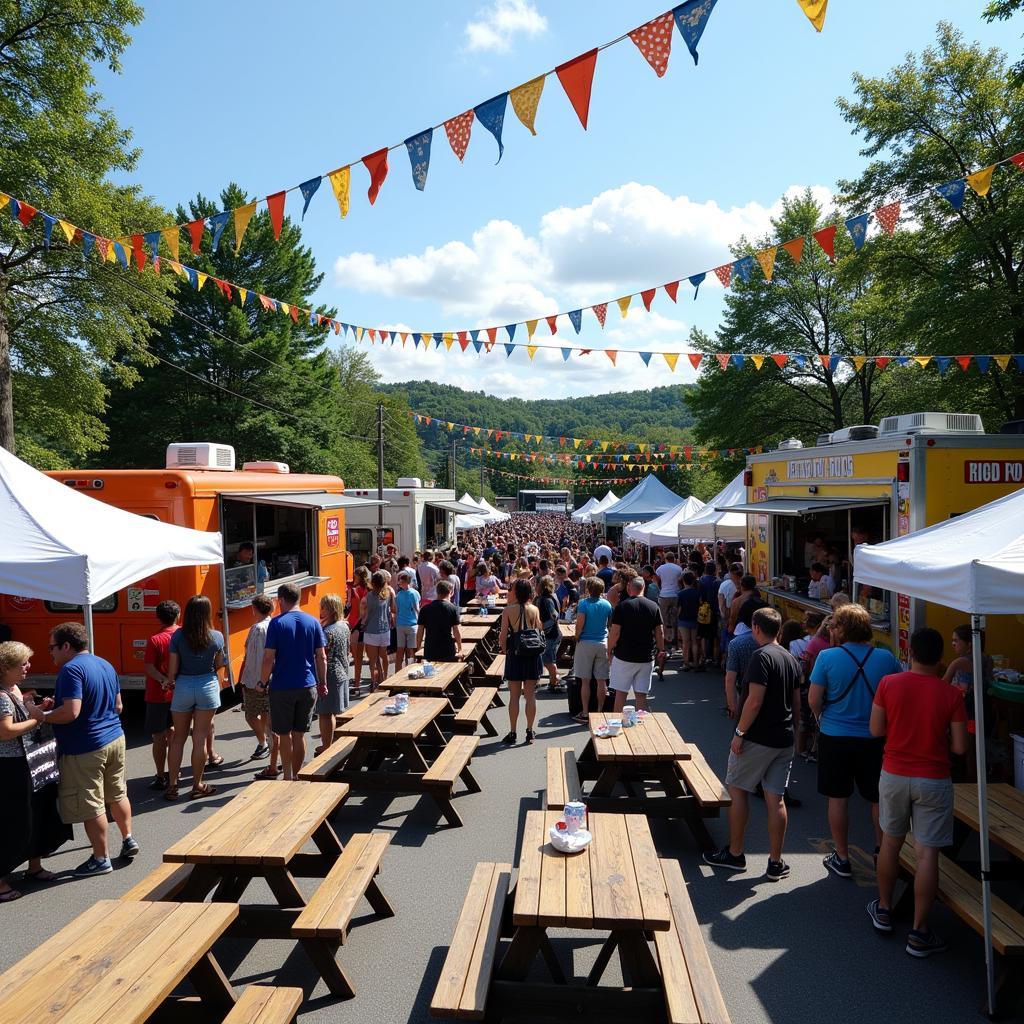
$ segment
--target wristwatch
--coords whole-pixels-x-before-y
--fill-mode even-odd
[[[746,734],[743,730],[742,732],[737,726],[734,730],[735,737],[744,738]]]

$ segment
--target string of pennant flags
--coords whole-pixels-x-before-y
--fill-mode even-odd
[[[817,362],[829,373],[848,363],[859,374],[867,365],[883,371],[888,365],[926,367],[932,364],[943,374],[954,364],[966,372],[973,363],[983,375],[994,365],[1005,372],[1011,365],[1024,373],[1024,356],[1006,353],[945,355],[915,354],[843,355],[823,352],[815,358],[801,353],[707,353],[687,349],[665,352],[624,350],[581,345],[543,344],[533,337],[541,320],[545,321],[551,336],[557,335],[560,318],[567,318],[577,335],[581,332],[584,308],[533,318],[503,326],[439,332],[422,332],[357,326],[281,300],[159,255],[159,248],[140,235],[105,238],[0,191],[0,211],[7,207],[13,220],[26,228],[41,221],[45,248],[51,247],[57,226],[68,245],[80,243],[83,256],[92,256],[142,273],[150,260],[157,274],[164,264],[199,292],[209,280],[228,302],[236,297],[243,308],[251,301],[267,313],[280,313],[360,342],[368,339],[371,345],[413,342],[414,349],[458,349],[489,353],[500,344],[507,356],[524,347],[531,361],[539,349],[558,349],[566,362],[574,353],[581,357],[600,351],[615,366],[619,355],[638,355],[647,367],[659,355],[673,372],[683,355],[697,372],[707,360],[715,359],[721,370],[751,366],[759,372],[767,362],[781,369],[791,362],[802,370]],[[694,298],[710,273],[727,289],[736,281],[749,282],[756,263],[770,284],[780,249],[799,265],[809,236],[833,262],[838,225],[833,225],[741,257],[729,264],[614,299],[622,318],[626,318],[633,299],[639,296],[648,313],[659,290],[676,303],[679,286],[685,281],[695,288]],[[1024,172],[1024,150],[970,174],[843,221],[857,252],[864,246],[872,220],[887,234],[893,234],[900,220],[902,203],[932,193],[961,211],[969,189],[980,198],[990,193],[996,168],[1012,166]],[[589,307],[603,329],[610,302],[601,302]],[[517,329],[526,326],[527,341],[515,341]],[[498,341],[499,330],[506,333],[508,340]]]
[[[512,452],[470,447],[468,452],[483,459],[490,459],[555,465],[560,464],[574,465],[580,468],[593,465],[606,470],[634,466],[651,467],[665,469],[698,461],[708,461],[718,458],[729,458],[761,453],[762,447],[750,448],[710,449],[687,445],[681,452],[655,451],[656,445],[644,445],[649,450],[638,454],[604,454],[575,452],[571,454],[559,454],[539,452]]]
[[[529,481],[535,483],[550,483],[574,485],[578,487],[627,485],[636,485],[637,477],[573,477],[545,476],[541,477],[504,471],[486,467],[488,473],[506,478]]]
[[[215,254],[229,223],[233,224],[235,254],[239,252],[249,223],[261,204],[268,210],[275,239],[280,239],[288,193],[300,192],[302,203],[302,220],[325,178],[329,183],[342,220],[349,214],[353,169],[361,165],[368,174],[367,199],[373,206],[390,171],[389,154],[406,150],[413,184],[419,192],[426,189],[434,133],[443,128],[448,144],[460,163],[464,161],[475,123],[495,138],[500,163],[504,150],[504,124],[508,105],[532,136],[537,136],[536,117],[547,79],[556,77],[583,128],[587,130],[592,88],[599,52],[630,39],[659,78],[667,72],[674,32],[678,31],[697,65],[699,43],[717,0],[687,0],[619,37],[591,49],[523,83],[474,106],[464,112],[419,131],[399,143],[386,146],[342,166],[239,206],[213,215],[139,234],[156,259],[162,241],[175,262],[179,260],[180,231],[186,231],[193,253],[198,253],[207,231]]]

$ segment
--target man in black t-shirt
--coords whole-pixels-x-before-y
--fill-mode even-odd
[[[615,711],[620,713],[632,688],[638,709],[645,708],[652,681],[654,650],[658,651],[659,667],[664,661],[665,644],[662,617],[658,605],[642,596],[645,585],[642,577],[634,576],[627,585],[627,596],[616,604],[609,626],[608,649],[610,662],[609,687],[615,694]]]
[[[782,618],[776,609],[766,607],[755,610],[750,624],[759,648],[750,656],[744,680],[747,694],[731,745],[726,780],[732,802],[729,810],[730,842],[720,850],[703,854],[703,859],[713,866],[735,871],[745,871],[744,835],[748,817],[748,795],[762,785],[767,810],[770,853],[765,877],[774,882],[789,876],[789,867],[781,858],[787,823],[787,812],[784,797],[794,754],[794,721],[799,712],[801,669],[795,658],[777,643]]]
[[[421,609],[419,614],[417,634],[417,648],[423,647],[425,661],[454,661],[462,651],[462,643],[459,625],[460,621],[459,611],[450,600],[452,589],[451,583],[443,579],[437,582],[437,599]]]

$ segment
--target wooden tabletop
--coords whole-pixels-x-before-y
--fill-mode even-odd
[[[575,639],[576,633],[575,623],[559,622],[559,631],[562,639]]]
[[[0,977],[0,1018],[7,1024],[39,1024],[72,1018],[76,1024],[142,1024],[185,977],[239,914],[235,903],[186,903],[101,900],[28,954]]]
[[[378,703],[337,728],[335,736],[376,737],[389,737],[399,739],[415,739],[444,711],[450,707],[446,698],[410,697],[408,712],[398,715],[388,715],[383,712],[383,703]]]
[[[464,641],[480,641],[485,639],[493,630],[495,624],[488,624],[464,623],[460,625],[460,635]],[[475,618],[470,615],[470,619]]]
[[[547,830],[561,818],[560,812],[529,811],[526,815],[513,910],[513,923],[518,926],[548,926],[587,929],[669,930],[671,915],[664,879],[646,816],[602,813],[589,813],[587,825],[594,839],[581,853],[564,855],[551,847]]]
[[[337,717],[342,721],[347,721],[351,719],[379,703],[392,700],[392,695],[388,691],[379,689],[367,695],[355,702],[351,704]]]
[[[458,679],[469,670],[464,662],[458,662],[434,662],[434,675],[429,677],[411,678],[409,673],[415,669],[421,669],[419,665],[405,666],[397,673],[381,682],[380,689],[393,693],[407,691],[411,691],[432,696],[440,696],[447,692]]]
[[[1018,858],[1024,859],[1024,792],[1018,790],[1008,783],[988,784],[988,822],[990,839]],[[973,783],[963,783],[954,785],[954,815],[977,832],[980,827],[978,816],[978,796],[977,785]]]
[[[165,862],[217,864],[262,864],[270,866],[286,866],[316,830],[348,795],[349,787],[346,783],[327,783],[277,780],[257,781],[251,783],[230,801],[207,817],[193,830],[166,850],[163,858]]]
[[[483,625],[492,626],[498,623],[500,619],[500,612],[487,613],[482,615],[477,612],[464,612],[460,618],[460,625]]]
[[[487,598],[475,597],[468,602],[469,606],[476,607],[488,607]],[[495,600],[494,607],[501,608],[507,604],[507,593],[503,592],[495,596]]]
[[[462,662],[468,660],[475,653],[476,647],[476,641],[462,642],[462,653],[456,653],[454,660],[458,662]],[[417,658],[424,658],[424,647],[418,647],[414,653]],[[464,636],[462,640],[467,640]],[[439,662],[434,663],[439,665]]]
[[[644,717],[638,725],[624,729],[615,737],[602,737],[595,736],[595,728],[620,715],[589,713],[589,725],[597,761],[646,762],[685,760],[691,757],[689,748],[666,713],[651,713]]]

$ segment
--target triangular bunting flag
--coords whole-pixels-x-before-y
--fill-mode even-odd
[[[211,251],[216,252],[221,237],[226,226],[228,219],[232,216],[232,211],[224,211],[215,215],[210,218],[210,225],[212,236]]]
[[[668,365],[671,372],[675,372],[676,365],[679,357],[679,353],[662,353],[663,357]]]
[[[714,273],[717,276],[723,287],[729,287],[731,279],[733,264],[727,264],[715,268]]]
[[[443,335],[443,340],[446,350],[450,351],[452,346],[454,342],[454,335],[450,332],[444,332]]]
[[[147,255],[144,246],[144,240],[142,234],[135,234],[130,237],[132,252],[134,256],[137,270],[141,273],[145,266],[147,259]]]
[[[731,358],[731,354],[716,354],[716,358],[722,371],[726,371],[728,367]]]
[[[666,73],[670,56],[674,21],[672,12],[668,12],[629,32],[629,36],[660,79]]]
[[[794,263],[799,265],[801,261],[806,240],[805,236],[800,236],[799,238],[793,239],[785,243],[781,246],[790,256],[793,259]]]
[[[527,349],[530,360],[533,360],[535,354],[539,346],[531,345],[526,345]]]
[[[161,233],[164,241],[167,245],[173,260],[177,261],[179,258],[179,228],[175,226],[173,227],[164,229]]]
[[[345,166],[329,173],[328,177],[342,218],[347,216],[349,209],[350,175],[350,166]]]
[[[649,289],[641,293],[641,297],[646,310],[650,312],[651,308],[651,304],[656,293],[656,289]]]
[[[475,115],[472,109],[463,114],[452,118],[444,123],[445,132],[451,147],[461,163],[469,146],[473,120]]]
[[[517,324],[511,324],[504,326],[506,331],[510,342],[514,340],[515,333]]]
[[[560,349],[564,361],[568,361],[570,357],[572,349],[570,348],[564,347]]]
[[[764,362],[766,356],[754,354],[750,356],[756,370],[760,371]]]
[[[45,213],[42,214],[44,225],[44,248],[48,249],[51,243],[52,231],[57,222],[57,218]]]
[[[921,368],[926,368],[932,357],[929,355],[924,356],[914,356],[913,359]]]
[[[835,237],[837,230],[837,226],[831,225],[813,233],[812,237],[816,240],[827,256],[830,261],[834,261],[835,256],[834,251]]]
[[[939,355],[935,357],[935,361],[941,375],[944,375],[949,366],[952,361],[952,357]]]
[[[11,199],[11,206],[12,212],[14,212],[15,203],[17,203],[17,210],[15,214],[20,223],[27,228],[38,212],[38,209],[23,201],[18,201]]]
[[[311,200],[321,185],[322,177],[319,175],[300,184],[299,188],[304,200],[300,219],[304,220],[304,217]]]
[[[860,251],[866,239],[866,235],[869,217],[869,214],[862,214],[844,221],[853,243],[855,251]]]
[[[526,321],[526,325],[528,334],[528,339],[532,340],[534,334],[539,321],[536,319]]]
[[[554,336],[557,332],[557,314],[545,317],[551,335]]]
[[[626,319],[632,298],[632,295],[620,297],[617,301],[622,319]]]
[[[857,355],[849,357],[858,373],[862,370],[866,362],[867,357],[863,355]]]
[[[688,358],[692,366],[695,371],[699,370],[704,357],[702,353],[688,353]]]
[[[1004,371],[1008,368],[1010,356],[1008,355],[997,355],[993,357],[1000,369]]]
[[[962,207],[965,194],[966,184],[966,179],[958,179],[935,187],[935,192],[950,203],[956,211],[960,211]]]
[[[576,334],[578,335],[581,329],[582,315],[582,310],[578,309],[568,313],[568,316]]]
[[[774,267],[778,246],[773,246],[769,248],[756,253],[755,255],[762,270],[766,281],[770,283],[773,277]]]
[[[968,369],[972,358],[969,354],[955,357],[955,358],[962,371],[966,372]],[[979,365],[980,363],[980,357],[979,359]]]
[[[509,97],[514,111],[521,122],[535,137],[537,133],[534,125],[536,115],[546,76],[542,75],[510,91]]]
[[[1024,170],[1024,150],[1010,157],[1010,161],[1019,169]]]
[[[388,174],[388,147],[384,147],[362,158],[362,162],[370,175],[370,183],[367,194],[372,206],[375,202],[381,187]]]
[[[891,361],[889,357],[883,356],[877,356],[874,360],[876,368],[881,371],[885,369]]]
[[[975,193],[983,198],[990,191],[995,164],[986,168],[973,173],[965,179]]]
[[[898,201],[880,207],[874,211],[874,215],[886,233],[892,235],[894,232],[899,220],[901,207],[901,203]]]
[[[663,286],[666,293],[671,300],[675,303],[677,300],[679,281],[678,281],[668,283]]]
[[[513,344],[505,343],[504,346],[506,353],[507,357],[511,356],[512,352],[514,351],[516,346]]]
[[[509,94],[505,92],[474,108],[476,119],[495,137],[499,150],[498,162],[500,162],[503,152],[502,132],[505,113]]]
[[[788,356],[783,353],[776,353],[771,356],[773,361],[780,370],[784,368],[788,361]]]
[[[208,275],[202,272],[196,271],[196,280],[195,284],[197,292],[201,291],[204,285],[208,279]]]
[[[591,307],[601,327],[603,328],[605,324],[607,308],[607,303],[600,303]]]
[[[490,345],[493,346],[496,341],[497,327],[486,328],[486,331]]]
[[[745,284],[748,283],[753,264],[753,257],[748,255],[736,261],[733,265],[735,276]]]
[[[605,353],[611,362],[613,366],[616,364],[617,350],[613,350],[605,349]]]
[[[187,224],[186,228],[189,234],[193,253],[199,253],[201,241],[206,228],[206,224],[205,219],[201,218]]]
[[[732,354],[732,359],[733,363],[737,366],[737,368],[743,370],[745,362],[745,358],[743,354],[739,353]]]
[[[155,269],[159,272],[159,246],[161,238],[161,231],[157,230],[144,234],[145,243],[149,246],[151,258],[153,261]]]
[[[432,135],[433,128],[427,130],[405,140],[405,145],[409,156],[413,181],[416,188],[422,192],[425,188],[430,159]]]
[[[266,200],[274,234],[275,240],[279,241],[282,229],[286,195],[283,190],[272,195],[267,196]]]
[[[697,46],[717,0],[687,0],[674,9],[672,13],[681,36],[694,59],[695,66],[698,62]]]
[[[694,300],[696,300],[699,290],[700,285],[702,284],[706,277],[706,272],[701,272],[701,273],[693,275],[688,278],[689,283],[694,286],[695,290],[694,295]],[[730,275],[731,273],[731,266],[730,268]]]
[[[237,255],[240,251],[241,243],[250,221],[255,212],[258,203],[254,201],[234,209],[235,254]]]
[[[58,221],[66,240],[69,244],[73,241],[77,230],[76,226],[65,220],[59,219]]]
[[[645,365],[645,366],[649,366],[650,361],[652,354],[651,352],[640,352],[639,354]]]
[[[975,358],[978,368],[980,374],[985,375],[989,369],[991,357],[987,355],[977,355]]]
[[[591,90],[598,52],[595,48],[557,67],[556,74],[584,129],[587,128]]]
[[[828,0],[797,0],[806,15],[819,33],[822,31],[825,18]]]

